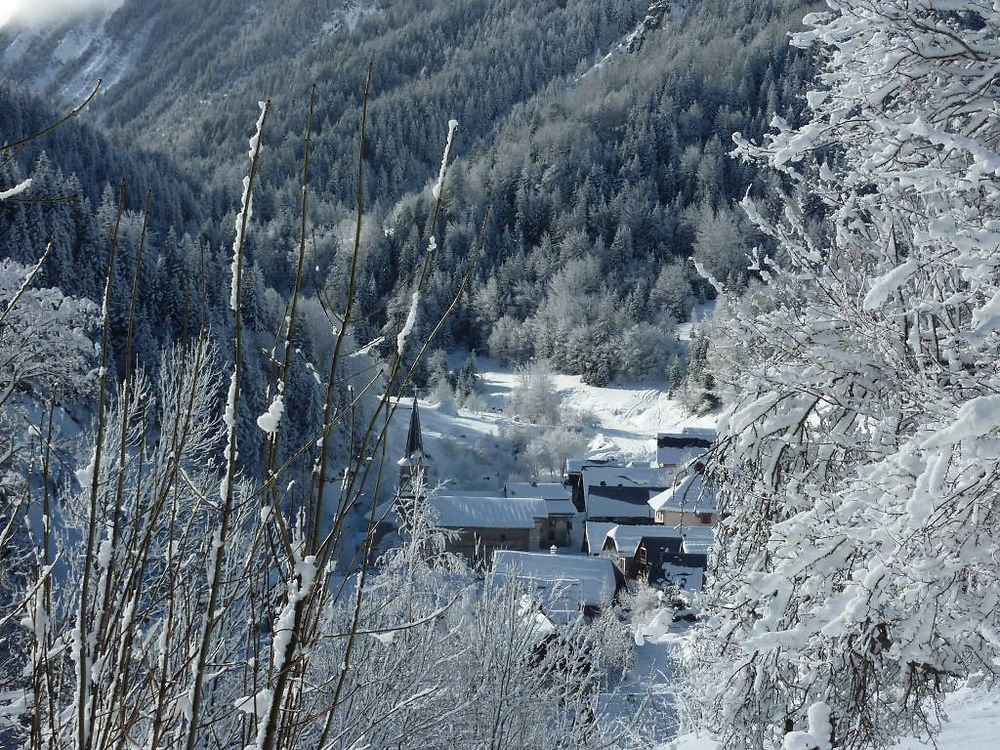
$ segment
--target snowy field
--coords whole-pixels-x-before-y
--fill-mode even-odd
[[[475,411],[458,407],[449,402],[435,403],[419,398],[420,417],[425,447],[434,460],[432,481],[450,480],[449,489],[500,489],[507,479],[552,479],[551,475],[537,478],[513,455],[510,440],[504,435],[517,430],[536,432],[542,429],[518,419],[510,410],[510,397],[519,384],[519,374],[484,357],[476,360],[479,371],[478,396],[483,408]],[[693,417],[668,395],[664,381],[597,387],[584,384],[580,377],[553,373],[552,377],[567,423],[579,431],[588,446],[581,457],[617,458],[628,461],[648,461],[655,458],[655,433],[687,426],[713,427],[715,416]],[[410,413],[411,397],[404,397],[393,417],[389,439],[389,455],[395,457],[402,455]]]
[[[474,410],[418,398],[423,445],[433,459],[431,483],[447,482],[447,490],[501,490],[506,479],[532,479],[523,463],[514,457],[509,436],[512,431],[540,432],[542,428],[526,423],[512,413],[509,399],[519,384],[519,373],[499,366],[488,358],[477,358],[479,376],[477,396],[482,408]],[[679,404],[670,398],[665,383],[646,383],[595,387],[584,384],[579,376],[550,374],[568,424],[579,430],[588,447],[580,457],[614,457],[628,461],[646,462],[655,458],[655,433],[676,430],[684,426],[714,427],[715,416],[693,417]],[[604,710],[623,717],[631,715],[641,704],[642,728],[663,742],[676,733],[669,652],[680,636],[662,619],[656,619],[636,632],[635,665],[627,676],[619,698],[623,705],[604,705]],[[394,459],[403,453],[413,396],[402,398],[390,425],[389,454]],[[457,368],[465,355],[455,356],[453,366]]]

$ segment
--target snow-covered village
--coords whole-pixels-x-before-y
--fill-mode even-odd
[[[1000,2],[986,0],[0,0],[0,750],[996,750],[1000,737]]]

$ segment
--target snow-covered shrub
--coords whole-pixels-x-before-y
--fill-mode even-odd
[[[545,475],[555,479],[561,479],[563,468],[566,464],[567,459],[585,454],[588,447],[588,440],[580,431],[563,426],[544,426],[531,440],[525,448],[524,461],[530,469],[532,477],[541,477]]]
[[[530,422],[538,424],[557,424],[560,419],[561,398],[556,388],[555,382],[547,363],[542,360],[523,367],[519,371],[518,383],[510,397],[510,407],[515,415]]]
[[[62,412],[58,404],[74,404],[95,381],[93,333],[98,316],[96,304],[67,296],[58,289],[31,287],[49,252],[31,269],[7,259],[0,260],[0,693],[5,686],[24,685],[23,656],[24,633],[17,625],[25,601],[38,599],[38,593],[32,595],[30,579],[34,566],[30,521],[42,518],[51,533],[52,487],[64,473],[57,468],[65,461],[63,452],[67,447],[58,438]],[[42,488],[42,501],[31,504],[31,489]],[[0,744],[3,744],[5,718],[0,704]],[[46,451],[38,450],[43,442],[50,447]]]
[[[92,337],[98,320],[98,308],[92,301],[68,297],[56,288],[30,288],[35,271],[6,258],[0,260],[0,406],[6,403],[12,394],[20,391],[47,395],[58,394],[61,399],[71,400],[80,396],[94,385],[94,345]]]
[[[563,424],[569,427],[597,429],[601,426],[601,420],[592,409],[585,407],[578,408],[568,407],[563,407],[561,416]]]

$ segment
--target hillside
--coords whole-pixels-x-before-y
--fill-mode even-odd
[[[12,0],[0,5],[0,748],[79,750],[314,747],[335,750],[983,750],[996,744],[1000,647],[1000,3],[996,0]]]
[[[672,327],[712,292],[686,259],[693,254],[720,278],[740,287],[746,280],[746,249],[763,241],[730,207],[754,178],[753,170],[725,158],[735,130],[757,136],[776,111],[794,122],[811,62],[784,44],[807,6],[794,0],[651,3],[633,0],[547,2],[307,2],[213,3],[206,8],[187,0],[175,3],[124,2],[118,10],[53,29],[0,36],[4,72],[49,97],[78,96],[87,78],[104,74],[108,85],[88,114],[120,139],[164,152],[202,185],[209,222],[221,221],[220,208],[235,201],[240,143],[259,99],[273,101],[256,214],[269,241],[253,254],[262,283],[285,296],[293,283],[285,255],[296,243],[302,135],[309,88],[315,81],[318,91],[312,149],[310,226],[316,270],[304,284],[342,301],[348,225],[355,209],[356,148],[363,74],[370,60],[374,72],[365,158],[367,222],[358,301],[366,313],[357,336],[366,341],[401,327],[414,268],[422,254],[431,207],[425,189],[436,172],[448,119],[461,122],[437,254],[416,330],[424,330],[451,301],[487,208],[491,217],[471,287],[440,334],[439,346],[483,350],[511,365],[539,356],[597,386],[613,378],[659,376],[683,355],[670,345]]]

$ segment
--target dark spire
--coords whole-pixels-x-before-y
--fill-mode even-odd
[[[405,458],[413,459],[415,457],[422,458],[424,453],[418,408],[416,395],[414,396],[409,427],[404,455]]]

